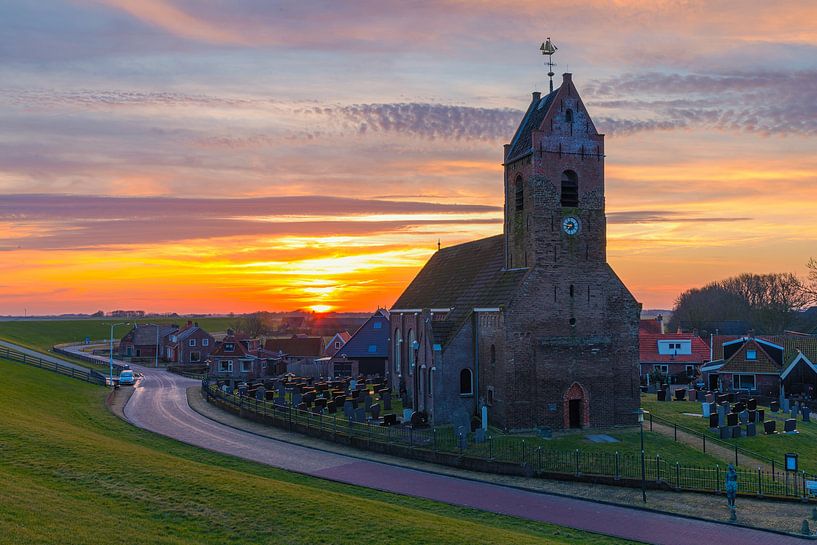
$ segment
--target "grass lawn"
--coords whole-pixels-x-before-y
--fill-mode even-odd
[[[796,435],[780,433],[769,436],[763,434],[759,427],[757,437],[744,437],[728,441],[732,444],[736,444],[746,449],[775,460],[779,467],[783,467],[785,454],[793,452],[799,454],[800,469],[812,473],[817,473],[817,421],[805,423],[798,417],[797,429],[800,433]],[[659,402],[653,400],[654,396],[643,395],[642,400],[642,407],[651,412],[666,419],[707,434],[713,438],[717,435],[708,429],[708,420],[698,417],[686,416],[682,413],[692,413],[701,414],[701,403],[685,401]],[[777,430],[782,431],[784,420],[789,416],[780,412],[772,414],[766,406],[765,418],[777,420]]]
[[[359,543],[362,536],[375,543],[441,544],[446,543],[570,543],[611,544],[628,542],[558,527],[305,477],[203,450],[134,428],[111,415],[103,405],[106,390],[43,371],[0,359],[0,535],[0,543],[52,544],[212,544],[235,543],[316,544]]]

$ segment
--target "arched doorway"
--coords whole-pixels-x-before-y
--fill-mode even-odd
[[[590,423],[589,418],[589,395],[582,385],[575,381],[566,392],[563,401],[564,428],[576,428],[589,427]]]

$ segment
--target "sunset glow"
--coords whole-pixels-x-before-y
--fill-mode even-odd
[[[534,92],[548,87],[538,44],[549,34],[558,45],[558,72],[569,70],[600,131],[605,133],[609,261],[645,308],[668,308],[681,290],[742,272],[804,272],[809,257],[817,257],[817,57],[816,8],[803,2],[578,2],[455,2],[268,5],[262,2],[194,2],[190,0],[61,0],[48,5],[14,0],[0,7],[0,48],[12,57],[0,71],[0,314],[40,314],[133,308],[164,312],[244,312],[258,310],[365,311],[390,305],[437,248],[502,232],[502,145],[510,140]],[[745,52],[763,50],[762,60]]]

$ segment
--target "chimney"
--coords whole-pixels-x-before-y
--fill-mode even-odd
[[[189,321],[188,319],[187,324],[188,327],[192,325],[192,321],[190,319]]]
[[[664,330],[663,315],[659,314],[656,318],[657,323],[658,321],[659,326],[659,330],[661,334],[664,334]]]
[[[541,98],[541,92],[533,92],[532,95],[532,102],[538,102]]]
[[[228,328],[226,332],[227,336],[230,337],[230,336],[234,336],[235,333],[233,329],[232,328]]]

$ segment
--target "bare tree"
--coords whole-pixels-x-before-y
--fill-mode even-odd
[[[240,316],[230,324],[236,333],[244,334],[251,338],[256,338],[262,335],[268,334],[270,330],[268,326],[267,313],[261,312],[257,312]]]
[[[808,277],[808,284],[806,288],[807,293],[810,299],[811,304],[817,305],[817,259],[811,258],[808,263],[807,266],[809,270]]]

